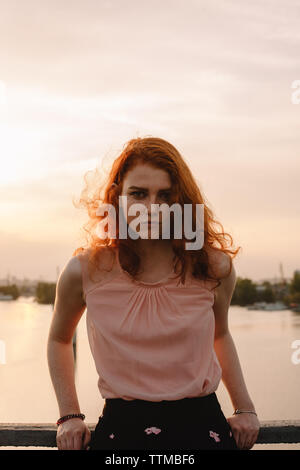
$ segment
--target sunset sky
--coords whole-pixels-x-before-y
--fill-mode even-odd
[[[235,245],[243,248],[235,263],[237,274],[257,280],[279,276],[279,262],[283,264],[284,274],[289,277],[300,267],[300,106],[291,102],[293,80],[300,80],[300,1],[181,0],[34,0],[0,0],[0,150],[1,160],[0,183],[0,279],[9,275],[54,281],[57,275],[81,241],[81,228],[86,219],[85,211],[74,208],[72,197],[79,198],[84,182],[84,173],[100,165],[104,157],[106,166],[116,158],[127,140],[150,135],[169,140],[181,153],[190,166],[217,218],[233,237]]]

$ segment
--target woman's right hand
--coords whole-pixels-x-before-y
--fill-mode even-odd
[[[58,426],[57,432],[56,439],[58,450],[86,450],[87,447],[91,439],[91,433],[87,425],[79,418],[71,418]]]

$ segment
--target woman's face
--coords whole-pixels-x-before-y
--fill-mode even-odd
[[[153,167],[150,165],[141,163],[136,166],[127,173],[124,178],[121,196],[126,196],[127,202],[127,224],[129,225],[132,221],[138,217],[145,223],[141,227],[137,224],[136,228],[139,233],[148,233],[150,239],[151,231],[151,227],[147,224],[152,221],[154,228],[159,229],[159,234],[161,230],[163,213],[157,209],[152,209],[153,214],[151,217],[151,204],[167,204],[171,201],[172,189],[171,180],[169,174],[164,170]],[[129,208],[135,204],[143,204],[144,208],[144,212],[134,211],[134,215],[129,215]]]

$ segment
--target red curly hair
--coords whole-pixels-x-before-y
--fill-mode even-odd
[[[115,159],[105,182],[101,184],[101,176],[97,170],[90,172],[95,178],[95,183],[90,186],[86,173],[84,177],[86,184],[81,193],[79,204],[75,203],[76,207],[84,207],[87,211],[89,218],[88,222],[83,226],[87,236],[87,247],[80,246],[73,252],[74,256],[88,248],[90,253],[89,260],[95,268],[99,267],[99,256],[104,246],[113,250],[117,247],[126,259],[126,265],[129,273],[133,276],[139,272],[141,262],[134,241],[129,237],[125,239],[118,239],[119,229],[118,225],[119,213],[118,199],[121,194],[123,181],[126,174],[138,164],[143,163],[166,171],[170,177],[173,191],[171,204],[175,202],[180,204],[182,208],[187,204],[192,204],[192,221],[194,230],[196,223],[196,216],[195,212],[196,204],[203,204],[204,210],[204,244],[200,250],[186,250],[184,236],[180,239],[171,239],[174,256],[174,271],[178,272],[182,283],[184,283],[188,264],[191,263],[193,276],[198,279],[218,281],[216,285],[220,285],[220,280],[213,272],[212,265],[209,255],[211,249],[228,254],[230,263],[229,274],[232,268],[232,260],[237,254],[241,247],[232,250],[233,241],[232,236],[224,231],[222,224],[214,219],[213,213],[198,186],[188,166],[179,152],[172,144],[162,138],[152,137],[139,137],[130,140],[125,144],[119,156]],[[96,227],[100,220],[106,217],[97,215],[98,203],[108,203],[114,205],[116,212],[116,238],[100,238],[95,232]],[[218,232],[215,228],[215,224],[222,229]],[[90,187],[92,188],[91,196],[88,195]]]

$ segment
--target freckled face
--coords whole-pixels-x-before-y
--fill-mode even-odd
[[[139,164],[126,174],[123,181],[122,196],[127,196],[127,220],[128,224],[137,217],[139,217],[139,212],[134,215],[128,215],[129,208],[135,203],[143,204],[148,212],[148,218],[146,214],[143,219],[151,221],[151,204],[168,204],[171,199],[172,191],[171,179],[168,173],[164,170],[145,164]],[[160,211],[155,218],[155,221],[158,217],[161,225],[162,214]]]

